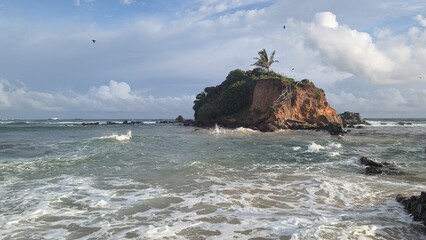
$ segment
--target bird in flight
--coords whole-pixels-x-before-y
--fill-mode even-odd
[[[284,24],[283,29],[285,29],[285,25]]]
[[[94,39],[91,41],[94,43],[97,41]]]

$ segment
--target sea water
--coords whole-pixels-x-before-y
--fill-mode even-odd
[[[285,130],[273,133],[262,133],[248,129],[224,129],[217,126],[211,129],[201,129],[173,124],[157,124],[153,121],[132,125],[124,124],[102,125],[108,121],[55,120],[0,120],[0,239],[426,239],[425,227],[420,223],[414,222],[395,199],[396,194],[417,195],[426,190],[426,119],[409,119],[410,125],[398,125],[399,119],[371,119],[372,124],[360,129],[354,129],[343,137],[331,136],[326,132]],[[366,176],[364,167],[358,162],[361,156],[393,164],[404,173],[396,176],[382,175]],[[81,126],[82,122],[100,122],[101,125]]]

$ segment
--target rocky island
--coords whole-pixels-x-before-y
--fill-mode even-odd
[[[197,126],[210,126],[217,124],[230,128],[239,127],[245,127],[259,130],[263,132],[270,132],[282,129],[323,129],[328,130],[333,134],[338,134],[342,133],[342,122],[341,118],[329,104],[326,99],[325,92],[321,89],[316,87],[312,81],[306,79],[299,81],[283,76],[272,71],[268,71],[267,75],[263,74],[261,69],[255,68],[254,70],[244,71],[239,69],[231,71],[223,82],[217,86],[205,88],[202,92],[198,94],[194,102],[195,120]]]

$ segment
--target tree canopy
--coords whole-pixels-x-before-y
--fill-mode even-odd
[[[274,60],[274,57],[276,52],[274,51],[272,52],[270,57],[268,57],[268,55],[265,49],[262,50],[258,52],[259,57],[255,57],[254,59],[258,60],[253,64],[250,66],[256,66],[260,68],[261,68],[261,70],[266,72],[266,74],[269,74],[270,70],[270,66],[275,62],[279,62],[278,60]]]

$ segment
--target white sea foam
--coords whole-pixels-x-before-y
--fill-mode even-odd
[[[221,128],[216,124],[215,125],[215,126],[211,133],[217,135],[221,134],[225,134],[227,132],[226,130]]]
[[[340,155],[340,153],[336,151],[332,152],[328,152],[327,154],[331,157],[335,157]]]
[[[307,152],[314,153],[326,152],[328,156],[332,157],[336,157],[340,155],[340,154],[339,150],[343,147],[342,146],[340,143],[332,142],[325,146],[320,145],[315,142],[312,142],[308,147]]]
[[[238,129],[237,127],[234,131],[236,132],[245,133],[254,133],[259,132],[255,130],[248,128],[240,127]]]
[[[218,176],[203,176],[196,180],[198,186],[191,190],[177,193],[172,192],[172,183],[167,190],[159,186],[149,186],[129,179],[117,178],[103,179],[102,186],[96,187],[98,180],[86,177],[68,176],[38,181],[32,191],[21,188],[17,195],[22,205],[15,206],[24,211],[9,218],[6,225],[0,217],[0,226],[7,226],[3,232],[3,236],[11,236],[15,233],[27,231],[29,223],[33,229],[52,229],[48,234],[54,234],[56,239],[68,238],[70,234],[79,232],[79,228],[91,229],[84,238],[100,238],[107,235],[112,238],[122,239],[128,236],[141,237],[149,239],[180,238],[184,239],[201,238],[243,239],[261,237],[277,239],[284,236],[294,239],[308,239],[312,236],[329,239],[348,238],[353,235],[362,238],[375,238],[379,229],[382,236],[393,236],[386,232],[391,230],[404,237],[405,225],[411,221],[407,214],[393,201],[383,207],[381,199],[371,182],[355,176],[336,178],[309,171],[306,176],[284,173],[280,169],[275,172],[267,165],[260,165],[250,172],[251,178],[235,178],[231,175],[220,173],[228,168],[219,169]],[[34,238],[46,236],[44,232],[34,231]],[[12,198],[5,198],[0,202],[7,207]],[[392,222],[393,225],[378,227],[381,221]],[[56,226],[75,226],[60,231]],[[25,184],[15,180],[7,184]],[[26,195],[34,197],[22,202]],[[13,208],[2,209],[10,212]]]
[[[225,134],[229,135],[248,134],[257,133],[258,131],[248,128],[241,127],[233,129],[224,128],[219,126],[216,123],[215,126],[210,132],[211,134],[218,135],[223,135]]]
[[[325,149],[325,147],[320,145],[321,144],[318,144],[314,142],[312,142],[308,147],[308,152],[320,152],[320,151]]]
[[[132,137],[132,131],[130,130],[129,129],[127,133],[122,135],[114,134],[107,136],[101,137],[98,139],[112,139],[120,141],[127,141],[131,139]]]

